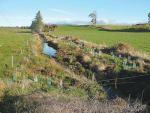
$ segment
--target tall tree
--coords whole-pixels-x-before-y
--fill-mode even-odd
[[[97,15],[96,11],[92,11],[94,12],[92,13],[88,16],[92,18],[91,22],[93,23],[93,27],[95,25],[96,27],[97,19]]]
[[[150,12],[148,15],[149,19],[148,17],[148,23],[150,23]]]
[[[42,17],[40,13],[40,11],[37,12],[39,13],[37,13],[35,18],[32,22],[31,26],[31,30],[39,33],[42,31],[43,27]]]

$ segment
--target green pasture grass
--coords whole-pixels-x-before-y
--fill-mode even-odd
[[[25,56],[25,55],[30,54],[26,51],[28,51],[28,48],[22,40],[16,33],[13,29],[0,29],[0,46],[1,44],[0,49],[0,77],[4,78],[5,77],[10,76],[15,68],[19,66],[20,68],[20,64],[21,62]],[[28,45],[30,45],[30,38],[32,38],[31,30],[29,29],[17,29],[17,31],[22,38],[23,38],[26,43],[27,43],[27,39],[28,41]],[[11,60],[11,59],[13,55],[13,59],[14,65],[12,69]],[[20,48],[22,48],[22,54],[20,54]]]
[[[107,26],[101,25],[96,26],[98,27],[86,26],[60,26],[59,30],[51,33],[57,36],[61,36],[60,35],[64,36],[73,35],[74,37],[78,37],[82,39],[82,40],[86,40],[86,41],[98,44],[104,44],[104,43],[109,46],[114,45],[114,44],[122,42],[127,43],[133,47],[131,48],[133,48],[140,51],[149,53],[150,55],[150,45],[149,47],[150,41],[150,32],[133,31],[130,31],[131,26],[117,25],[105,25]]]

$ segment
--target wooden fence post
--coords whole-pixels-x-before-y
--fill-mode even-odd
[[[115,87],[117,90],[117,78],[115,81]]]
[[[22,86],[22,94],[24,90],[25,80],[25,75],[23,75]]]
[[[12,57],[12,69],[13,67],[13,55]]]
[[[22,48],[20,46],[21,53],[22,55]]]

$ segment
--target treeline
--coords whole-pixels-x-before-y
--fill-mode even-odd
[[[30,29],[30,27],[28,26],[21,26],[20,29]]]
[[[59,26],[55,24],[50,25],[46,24],[44,24],[43,27],[42,31],[45,32],[49,32],[50,29],[50,31],[54,31],[58,30]],[[31,26],[21,26],[20,29],[31,29]]]
[[[50,25],[46,24],[45,24],[42,31],[45,32],[49,32],[50,29],[50,31],[54,31],[58,30],[59,26],[55,24]]]

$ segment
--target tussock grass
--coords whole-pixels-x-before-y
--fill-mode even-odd
[[[87,55],[86,55],[84,56],[83,57],[83,61],[86,62],[91,62],[91,58]]]

